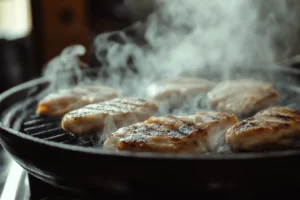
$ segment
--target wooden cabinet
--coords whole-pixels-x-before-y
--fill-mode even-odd
[[[43,64],[48,61],[52,58],[56,56],[66,47],[73,44],[81,44],[88,48],[90,44],[90,38],[88,22],[86,12],[86,4],[84,0],[38,0],[32,0],[33,22],[33,33],[32,38],[34,43],[35,51],[35,55],[40,56],[40,64]]]
[[[83,58],[84,62],[88,60],[91,54],[89,51],[91,48],[95,36],[103,32],[114,30],[124,27],[124,23],[120,20],[113,16],[113,12],[110,10],[113,8],[113,4],[119,4],[119,0],[71,0],[31,0],[32,14],[33,23],[32,40],[34,44],[34,54],[37,65],[41,68],[44,64],[57,55],[67,46],[75,44],[82,44],[88,49],[88,53]]]

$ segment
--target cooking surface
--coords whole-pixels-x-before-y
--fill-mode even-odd
[[[23,124],[23,127],[21,128],[26,134],[49,141],[54,141],[66,144],[71,144],[81,146],[93,146],[93,142],[97,142],[92,140],[94,138],[77,138],[71,135],[64,132],[60,125],[61,119],[60,117],[41,117],[35,114],[31,113],[26,119]]]
[[[286,151],[267,153],[234,154],[226,155],[213,154],[190,156],[178,156],[150,154],[119,154],[107,153],[96,148],[90,148],[79,146],[69,145],[58,143],[72,140],[72,136],[66,135],[59,136],[60,140],[56,141],[56,134],[62,134],[57,119],[50,121],[43,119],[36,119],[33,115],[37,101],[36,95],[44,89],[48,82],[44,79],[37,79],[6,92],[0,96],[0,109],[5,126],[1,126],[2,133],[0,138],[4,147],[22,167],[34,176],[45,182],[70,191],[92,194],[97,194],[104,189],[108,191],[130,191],[142,193],[152,193],[154,188],[160,192],[189,191],[200,192],[213,189],[221,189],[226,192],[230,189],[240,190],[247,194],[253,190],[265,189],[266,184],[272,192],[285,183],[290,187],[297,187],[294,183],[300,180],[297,172],[299,168],[299,151]],[[299,94],[298,84],[299,77],[297,73],[286,72],[281,70],[269,72],[274,76],[269,75],[271,82],[276,82],[275,87],[282,94],[280,104],[292,106],[297,109]],[[27,125],[36,124],[36,121],[48,124],[45,130],[40,128],[45,126],[41,124],[33,128]],[[22,133],[21,129],[25,121],[27,133]],[[278,81],[276,73],[283,77]],[[39,133],[29,138],[27,134],[34,134]],[[200,172],[190,175],[186,172]],[[46,130],[56,130],[54,134]],[[265,76],[259,69],[257,72]]]
[[[99,139],[96,135],[92,136],[83,137],[76,137],[69,134],[64,131],[61,127],[61,117],[45,117],[39,116],[35,114],[35,110],[37,103],[36,101],[32,101],[28,107],[27,112],[23,118],[21,128],[17,128],[22,132],[28,135],[48,141],[52,141],[65,144],[78,145],[76,146],[88,147],[97,146]],[[300,102],[300,94],[297,88],[286,86],[280,83],[275,84],[275,88],[279,91],[280,97],[279,103],[276,105],[283,106],[288,106],[294,109],[299,109],[300,107],[296,102]],[[198,105],[197,111],[205,110],[207,108],[200,102]],[[243,119],[248,116],[239,116],[240,121]],[[201,98],[200,101],[204,101]],[[193,109],[191,112],[195,112]]]

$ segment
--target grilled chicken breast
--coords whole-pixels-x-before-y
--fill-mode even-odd
[[[291,146],[300,135],[300,113],[297,112],[289,108],[283,107],[271,107],[271,108],[264,110],[249,118],[238,123],[229,129],[226,133],[226,140],[228,144],[233,150],[240,151],[256,151],[269,149],[273,149]]]
[[[238,122],[236,116],[224,113],[210,112],[199,112],[194,115],[186,116],[168,116],[152,117],[143,122],[137,123],[130,126],[124,127],[113,133],[109,134],[104,144],[104,148],[106,149],[122,151],[137,151],[154,152],[177,153],[204,153],[217,150],[218,147],[225,143],[225,131],[234,124]]]
[[[193,98],[210,90],[215,86],[214,82],[205,79],[190,77],[180,77],[161,81],[152,84],[148,87],[147,91],[149,97],[170,107],[176,108],[181,106],[185,101]]]
[[[129,98],[125,98],[121,99],[119,98],[108,101],[92,104],[83,107],[68,113],[63,117],[61,125],[64,130],[75,135],[84,135],[88,134],[97,133],[109,132],[114,131],[121,127],[133,124],[138,122],[143,121],[156,114],[158,108],[156,104],[150,101],[147,101],[143,99]]]
[[[84,87],[76,87],[69,89],[64,89],[59,91],[55,93],[52,93],[42,99],[38,104],[36,112],[38,115],[61,116],[67,113],[72,110],[79,108],[88,104],[110,100],[119,97],[119,92],[115,89],[107,87],[93,86],[88,86]]]
[[[214,110],[221,112],[226,112],[238,115],[243,115],[263,109],[273,105],[277,102],[279,96],[278,92],[274,89],[271,84],[264,82],[260,81],[242,80],[231,81],[223,82],[219,84],[208,93],[208,99],[209,103]]]

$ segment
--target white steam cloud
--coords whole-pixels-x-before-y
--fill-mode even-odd
[[[224,74],[224,78],[228,78],[229,70],[234,67],[251,67],[255,66],[272,67],[292,53],[298,29],[297,24],[299,5],[298,0],[153,0],[155,9],[146,21],[137,23],[125,30],[102,34],[95,38],[94,45],[95,54],[106,73],[102,73],[98,80],[103,80],[104,75],[110,75],[107,84],[121,88],[125,95],[130,94],[143,97],[146,85],[156,79],[173,77],[185,74],[195,75],[205,71],[220,71]],[[73,54],[71,50],[70,56],[71,59]]]
[[[295,35],[297,28],[297,1],[291,0],[273,0],[269,1],[261,0],[184,0],[172,0],[168,1],[158,0],[156,3],[156,10],[151,14],[146,22],[142,24],[138,24],[130,30],[139,32],[141,38],[145,38],[146,44],[141,44],[124,33],[124,31],[114,33],[117,40],[110,39],[111,33],[100,35],[95,39],[95,46],[97,58],[104,64],[113,69],[127,66],[129,58],[134,61],[134,66],[144,78],[151,80],[160,76],[161,78],[177,76],[184,73],[193,74],[202,70],[220,70],[225,72],[232,67],[244,67],[261,66],[268,67],[272,66],[285,57],[290,54],[291,46],[295,41]]]

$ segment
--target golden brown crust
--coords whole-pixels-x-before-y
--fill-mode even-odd
[[[249,118],[235,125],[228,130],[226,134],[226,138],[227,142],[231,147],[232,149],[240,151],[257,151],[265,149],[273,149],[290,146],[300,135],[300,113],[297,112],[289,108],[283,107],[271,107],[271,108],[264,110]]]
[[[119,99],[120,98],[107,101],[88,105],[68,113],[63,117],[61,125],[64,130],[75,135],[82,135],[100,133],[102,132],[104,128],[109,129],[115,129],[141,121],[143,121],[150,117],[156,113],[158,109],[157,105],[153,102],[142,99],[132,98],[125,98]]]
[[[151,117],[147,120],[143,122],[119,129],[117,132],[110,134],[104,144],[104,148],[112,149],[116,148],[121,151],[137,151],[160,152],[187,153],[202,153],[211,151],[216,147],[210,143],[210,140],[215,134],[222,138],[223,137],[225,142],[225,130],[237,122],[236,116],[223,113],[207,112],[199,112],[194,115],[186,116],[171,116]]]
[[[75,88],[61,90],[55,93],[52,93],[43,98],[38,104],[36,112],[39,115],[57,116],[61,116],[75,109],[79,108],[88,104],[93,103],[100,102],[113,99],[119,97],[119,92],[112,88],[97,86],[88,86],[84,87],[73,87]]]

